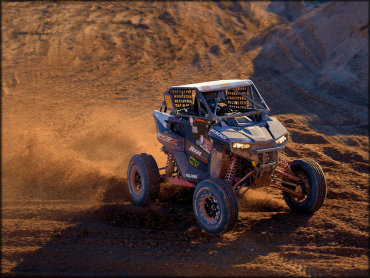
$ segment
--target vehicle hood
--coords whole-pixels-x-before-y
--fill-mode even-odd
[[[253,125],[250,124],[240,125],[236,127],[234,126],[225,126],[227,127],[214,126],[210,131],[210,136],[211,136],[226,142],[236,142],[253,144],[256,143],[267,143],[272,142],[284,135],[288,133],[284,126],[277,119],[273,117],[269,117],[265,120],[260,122]],[[215,128],[216,132],[211,130]]]

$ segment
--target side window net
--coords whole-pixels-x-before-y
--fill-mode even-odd
[[[195,90],[189,89],[171,89],[171,93],[173,97],[174,103],[176,110],[182,114],[185,114],[194,113],[194,103],[196,92]]]

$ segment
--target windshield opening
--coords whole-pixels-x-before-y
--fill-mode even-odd
[[[219,117],[223,118],[228,117],[237,117],[241,114],[254,114],[266,112],[268,108],[264,101],[257,90],[254,86],[246,86],[242,87],[230,89],[226,89],[214,91],[202,92],[202,94],[208,106],[214,117]]]

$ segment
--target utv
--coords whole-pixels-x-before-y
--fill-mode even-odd
[[[238,218],[238,198],[251,188],[269,186],[282,190],[284,200],[293,211],[305,214],[313,213],[321,207],[326,197],[327,187],[323,171],[316,161],[309,159],[295,160],[289,163],[284,158],[282,153],[288,141],[288,132],[278,119],[267,115],[270,110],[252,81],[248,80],[221,80],[171,87],[164,94],[164,99],[159,111],[153,111],[159,143],[163,144],[161,149],[167,156],[167,162],[165,167],[159,169],[153,157],[147,154],[134,155],[130,160],[127,173],[128,188],[134,204],[143,205],[158,198],[160,182],[196,188],[193,195],[193,209],[196,221],[204,231],[210,234],[222,234],[232,229]],[[159,171],[165,171],[160,176]]]

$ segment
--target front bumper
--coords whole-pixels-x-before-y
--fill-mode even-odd
[[[257,149],[254,145],[251,150],[239,149],[231,148],[231,152],[239,156],[248,160],[251,160],[254,166],[257,167],[265,167],[272,166],[277,162],[278,158],[278,153],[282,151],[285,147],[286,144],[285,144],[281,146],[269,147],[262,146],[258,148]]]

